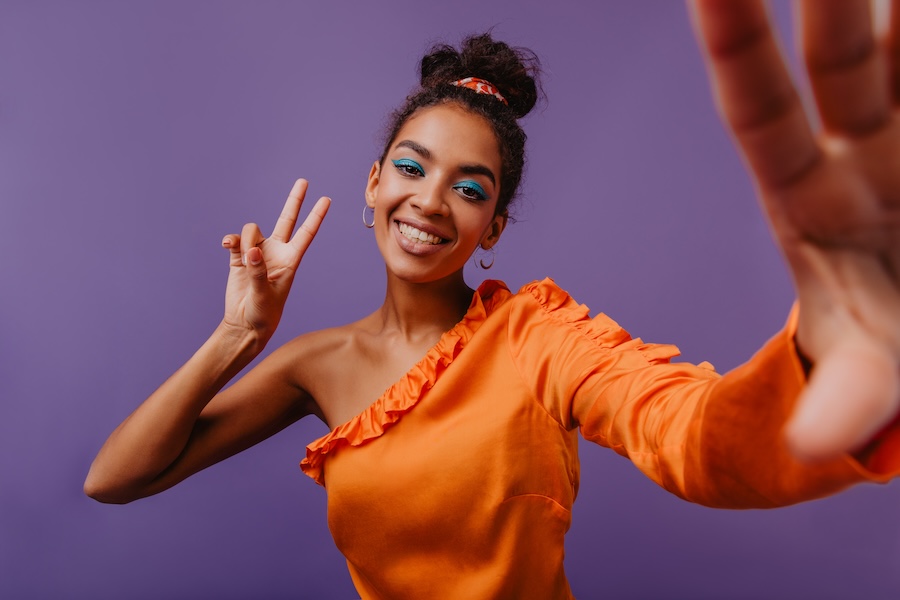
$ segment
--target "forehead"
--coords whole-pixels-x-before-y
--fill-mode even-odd
[[[455,104],[446,104],[421,109],[408,119],[396,136],[393,146],[395,149],[398,143],[405,140],[413,141],[427,149],[434,159],[459,164],[479,163],[487,166],[499,174],[501,161],[498,142],[491,125],[484,117],[473,113]]]

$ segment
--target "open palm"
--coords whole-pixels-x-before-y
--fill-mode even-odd
[[[806,0],[800,3],[799,20],[805,64],[817,111],[813,116],[805,108],[783,60],[763,2],[755,0],[696,0],[693,4],[695,22],[707,59],[717,103],[749,166],[774,233],[791,270],[799,302],[798,346],[814,363],[809,384],[788,427],[788,439],[799,454],[818,459],[860,449],[897,415],[900,395],[900,138],[896,109],[900,98],[900,16],[895,9],[890,29],[880,40],[874,31],[869,0]]]

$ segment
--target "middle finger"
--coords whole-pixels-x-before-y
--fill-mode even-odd
[[[272,239],[282,242],[286,242],[290,239],[297,220],[308,185],[307,181],[303,179],[298,179],[295,183],[291,190],[280,215],[273,230]]]

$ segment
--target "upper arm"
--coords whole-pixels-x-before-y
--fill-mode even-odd
[[[604,396],[614,400],[633,396],[643,379],[651,379],[661,371],[647,368],[668,363],[669,359],[679,354],[677,348],[671,345],[647,344],[639,339],[634,339],[612,319],[602,313],[592,318],[587,307],[576,302],[565,292],[547,280],[525,287],[529,293],[519,293],[511,308],[509,341],[515,360],[521,372],[529,374],[535,394],[566,429],[583,426],[591,411]],[[617,412],[611,404],[611,412]]]

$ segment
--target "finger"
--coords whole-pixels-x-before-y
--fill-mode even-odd
[[[291,245],[297,249],[298,253],[298,261],[303,255],[315,236],[331,204],[331,199],[327,197],[322,197],[317,202],[294,236],[291,241]]]
[[[229,267],[238,267],[242,266],[241,239],[241,235],[232,234],[224,236],[222,243],[223,247],[229,250],[230,256],[230,260]]]
[[[858,449],[864,445],[896,415],[900,404],[900,379],[894,359],[886,350],[868,341],[860,340],[848,342],[824,357],[815,366],[810,381],[786,430],[787,440],[798,456],[815,460],[831,458]]]
[[[240,244],[242,263],[246,270],[251,282],[251,286],[258,291],[262,290],[268,282],[266,266],[263,257],[262,251],[258,246],[263,242],[264,238],[258,226],[254,223],[249,223],[244,226],[240,237]]]
[[[715,98],[722,116],[735,137],[758,183],[765,189],[776,189],[788,186],[806,174],[817,165],[821,156],[801,102],[784,62],[765,7],[762,2],[755,0],[694,0],[691,5],[693,21],[704,53]]]
[[[247,254],[250,249],[257,246],[265,240],[258,226],[254,223],[250,223],[243,226],[240,238],[240,247],[242,262],[246,267],[247,261]]]
[[[885,58],[875,40],[870,0],[804,0],[800,6],[802,46],[810,82],[823,125],[827,131],[852,136],[863,135],[884,124],[890,116],[889,92]]]
[[[290,238],[297,220],[308,185],[307,181],[303,179],[298,179],[293,186],[280,215],[273,230],[272,239],[282,242],[286,242]]]
[[[267,287],[268,281],[267,270],[262,251],[259,247],[255,246],[249,248],[245,255],[245,268],[250,279],[251,285],[256,291],[262,291]]]

